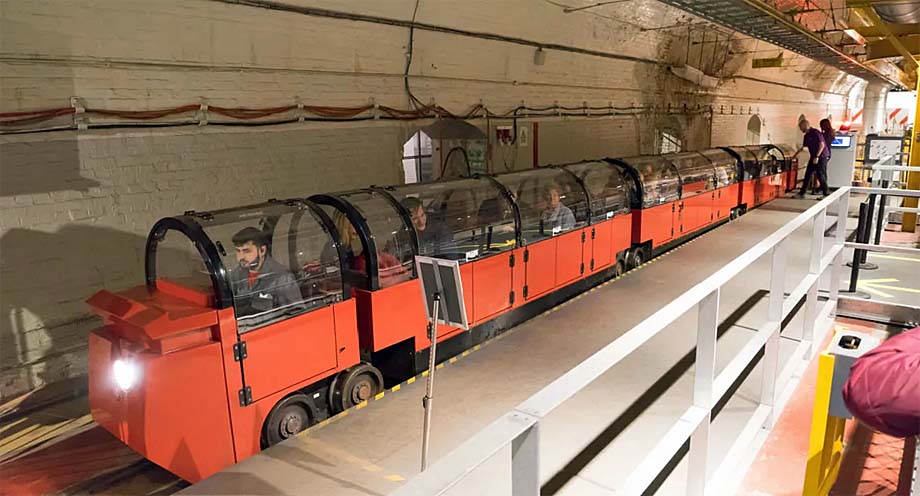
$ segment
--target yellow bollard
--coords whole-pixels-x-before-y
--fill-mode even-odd
[[[912,131],[909,161],[909,166],[920,167],[920,119],[917,118],[920,116],[920,68],[918,68],[918,96],[916,104],[917,111],[914,124]],[[907,232],[915,232],[918,215],[913,213],[905,213],[902,218],[902,231]],[[906,189],[911,190],[920,190],[920,172],[909,172],[907,176],[907,182]],[[906,198],[903,203],[905,207],[918,207],[918,199],[914,198]]]
[[[834,371],[835,357],[825,352],[819,356],[818,370],[807,463],[802,496],[824,496],[828,494],[837,478],[842,459],[845,419],[830,415],[829,409]]]

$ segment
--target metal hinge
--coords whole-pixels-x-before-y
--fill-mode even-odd
[[[525,250],[523,256],[525,264],[526,263],[529,261],[529,250]]]
[[[596,236],[596,234],[595,229],[592,229],[592,234],[591,239],[594,240]]]
[[[253,402],[252,397],[252,392],[250,386],[246,386],[238,391],[239,400],[240,406],[247,406]]]
[[[583,231],[581,234],[581,242],[584,243],[585,243],[586,239],[586,233]]]
[[[583,274],[584,272],[585,267],[584,263],[581,263],[580,266],[580,274]]]
[[[595,262],[593,258],[590,262],[590,268],[593,272],[595,266]]]
[[[509,267],[514,267],[515,265],[515,258],[514,254],[511,254],[509,258]]]
[[[675,210],[675,206],[676,205],[672,204],[672,212],[676,211]]]
[[[239,362],[248,357],[246,341],[239,341],[233,345],[233,351],[234,361]]]
[[[511,291],[509,295],[509,304],[514,304],[515,299],[515,295],[514,291]]]
[[[671,234],[673,237],[674,233],[674,229],[672,226],[671,230]]]
[[[523,294],[524,298],[527,298],[528,296],[528,287],[526,284],[523,288]]]

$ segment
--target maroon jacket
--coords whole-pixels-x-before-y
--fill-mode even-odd
[[[920,435],[920,327],[894,336],[856,360],[851,367],[851,374],[843,389],[843,398],[850,412],[864,423],[878,431],[897,437],[907,437]]]

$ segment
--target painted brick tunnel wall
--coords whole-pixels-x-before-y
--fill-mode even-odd
[[[86,332],[98,323],[88,316],[84,300],[98,289],[118,290],[143,283],[143,248],[148,231],[157,219],[189,210],[205,210],[249,204],[272,198],[285,198],[339,190],[372,183],[391,184],[401,181],[400,155],[404,134],[400,126],[364,126],[343,131],[336,128],[280,129],[159,132],[109,132],[80,135],[0,137],[0,158],[4,172],[4,191],[9,193],[0,198],[0,252],[2,289],[0,331],[0,388],[7,395],[85,372]]]
[[[143,242],[153,221],[188,209],[207,210],[278,198],[402,181],[400,158],[402,143],[420,123],[300,124],[254,128],[207,127],[142,130],[89,130],[0,136],[0,398],[85,372],[86,332],[97,324],[82,301],[100,287],[115,290],[142,282]],[[642,0],[608,6],[604,18],[588,13],[566,14],[551,4],[526,0],[454,2],[434,0],[422,2],[417,19],[422,22],[580,47],[643,59],[636,61],[548,50],[545,65],[533,65],[533,47],[416,29],[411,84],[414,94],[460,112],[479,102],[500,111],[526,104],[656,106],[655,111],[632,116],[519,120],[522,127],[538,123],[538,164],[655,152],[666,107],[690,109],[675,116],[687,149],[743,143],[750,111],[763,117],[762,142],[799,140],[795,125],[800,112],[811,118],[843,115],[850,78],[805,71],[753,70],[745,56],[698,55],[721,71],[722,85],[707,92],[670,74],[665,65],[683,62],[686,41],[666,30],[644,31],[639,27],[673,24],[683,15],[654,1]],[[373,101],[403,109],[408,105],[403,83],[408,32],[407,28],[316,17],[200,0],[100,0],[92,3],[39,0],[4,3],[0,13],[0,112],[68,105],[73,95],[92,107],[141,110],[205,101],[213,105],[258,107],[291,103],[297,98],[311,104],[353,106]],[[290,1],[294,4],[341,10],[411,20],[414,0]],[[494,173],[533,167],[533,141],[527,146],[491,147],[490,168]]]

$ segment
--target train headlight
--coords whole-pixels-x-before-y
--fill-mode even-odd
[[[118,359],[116,359],[113,364],[113,373],[116,385],[123,391],[127,392],[135,386],[139,378],[140,372],[137,366],[133,361]]]

